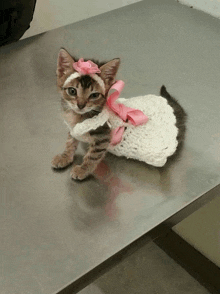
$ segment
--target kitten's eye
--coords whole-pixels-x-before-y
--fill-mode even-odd
[[[67,94],[71,96],[76,96],[77,92],[75,88],[71,87],[67,88]]]
[[[100,93],[93,93],[88,97],[91,99],[97,99],[99,97]]]

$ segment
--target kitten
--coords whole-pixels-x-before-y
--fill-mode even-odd
[[[116,75],[120,64],[120,59],[117,58],[105,63],[101,63],[94,61],[101,72],[94,75],[80,75],[74,70],[73,63],[78,62],[65,49],[61,49],[58,56],[57,69],[57,85],[62,97],[61,102],[63,108],[64,118],[70,129],[74,128],[76,124],[94,116],[102,112],[104,106],[105,106],[109,90],[115,82]],[[111,130],[108,124],[106,122],[103,126],[99,127],[95,130],[89,132],[90,138],[90,144],[87,152],[83,159],[82,164],[74,167],[71,172],[71,177],[74,179],[82,180],[92,173],[105,156],[111,140]],[[177,151],[184,139],[186,129],[185,124],[187,115],[176,99],[169,94],[164,86],[161,86],[160,95],[166,99],[169,105],[173,108],[176,119],[176,126],[178,129],[178,133],[177,137],[178,145]],[[64,152],[54,157],[52,161],[52,168],[63,168],[72,163],[74,159],[74,155],[78,145],[78,141],[71,136],[69,131]]]
[[[105,104],[109,89],[114,84],[116,75],[120,64],[120,59],[114,59],[106,63],[101,63],[94,61],[98,66],[100,70],[100,74],[95,74],[96,78],[94,79],[89,75],[84,75],[74,78],[73,74],[77,72],[73,69],[73,63],[77,61],[65,49],[61,49],[58,56],[57,69],[57,83],[58,89],[62,96],[61,101],[64,113],[65,120],[72,129],[76,124],[101,112]],[[111,139],[111,131],[107,123],[93,131],[90,132],[90,145],[81,165],[74,166],[71,173],[71,178],[81,180],[85,178],[95,170],[100,161],[104,158]],[[65,149],[63,153],[58,155],[53,158],[52,163],[52,168],[63,168],[72,163],[74,159],[74,155],[79,142],[68,133]]]

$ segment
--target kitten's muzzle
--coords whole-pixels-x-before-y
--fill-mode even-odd
[[[84,103],[77,103],[77,105],[80,110],[84,108],[86,104]]]

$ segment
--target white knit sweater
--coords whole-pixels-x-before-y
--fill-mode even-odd
[[[101,113],[76,125],[71,131],[72,136],[81,141],[88,142],[90,141],[88,132],[94,130],[103,125],[107,122],[112,129],[122,126],[126,126],[121,142],[114,146],[110,145],[108,151],[118,156],[123,156],[143,161],[151,165],[159,167],[163,166],[166,162],[168,157],[174,153],[177,147],[178,143],[177,139],[178,129],[176,126],[176,118],[173,111],[173,108],[168,104],[166,99],[160,96],[151,95],[141,96],[128,99],[120,98],[116,101],[129,107],[141,110],[149,119],[147,123],[143,125],[135,126],[130,123],[125,122],[106,106]]]

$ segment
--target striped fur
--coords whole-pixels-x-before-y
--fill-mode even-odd
[[[62,96],[61,100],[62,104],[64,117],[66,122],[70,128],[73,128],[76,124],[101,112],[106,102],[106,97],[111,86],[115,81],[115,77],[120,63],[120,59],[114,59],[106,63],[100,63],[93,60],[101,70],[101,74],[85,75],[78,74],[73,68],[72,64],[76,61],[65,49],[61,49],[59,53],[57,65],[57,83],[58,89]],[[106,124],[89,133],[91,137],[91,143],[81,165],[75,166],[71,172],[71,178],[81,180],[85,178],[95,170],[97,166],[104,157],[110,142],[111,136],[109,126]],[[55,168],[63,168],[73,162],[76,149],[78,144],[77,140],[68,134],[68,137],[65,149],[63,153],[54,157],[52,161],[52,166]]]

